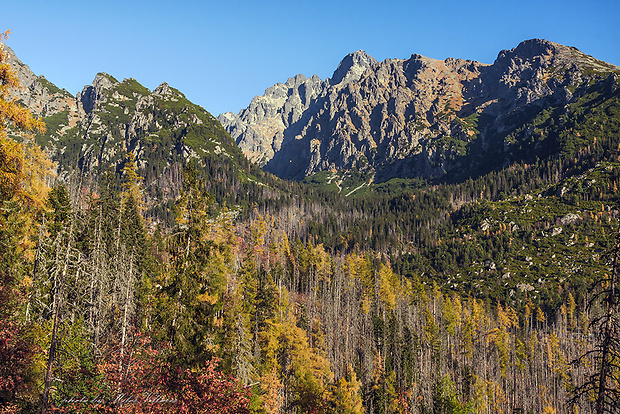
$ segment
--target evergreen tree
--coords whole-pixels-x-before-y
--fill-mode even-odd
[[[184,189],[177,203],[177,224],[169,240],[168,251],[170,258],[170,268],[162,285],[160,309],[165,318],[164,325],[167,338],[178,348],[188,363],[198,363],[212,357],[219,346],[216,331],[216,313],[222,309],[222,295],[226,286],[227,275],[230,262],[230,245],[214,237],[215,222],[211,215],[211,199],[204,189],[195,169],[191,165],[184,173]]]

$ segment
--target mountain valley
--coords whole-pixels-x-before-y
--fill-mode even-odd
[[[21,326],[22,346],[32,350],[29,375],[34,378],[6,402],[0,379],[0,409],[15,400],[23,412],[39,411],[38,401],[47,401],[63,412],[97,409],[87,405],[63,406],[63,401],[98,378],[93,397],[152,388],[177,400],[176,411],[201,412],[211,405],[229,413],[466,413],[525,412],[563,413],[592,411],[604,332],[603,319],[616,311],[620,244],[620,68],[570,47],[535,38],[500,52],[493,65],[453,58],[438,60],[416,55],[379,62],[361,50],[347,55],[328,80],[298,75],[269,88],[237,114],[212,115],[165,82],[151,91],[134,79],[119,80],[102,72],[75,97],[30,70],[6,45],[2,57],[23,85],[11,96],[47,125],[46,132],[28,131],[18,121],[7,121],[0,134],[0,203],[0,275],[8,280],[0,291],[0,315],[13,314],[6,327]],[[620,380],[617,368],[609,379],[611,396]],[[145,413],[169,412],[155,404],[139,408]],[[55,163],[52,175],[37,146]],[[611,348],[612,359],[620,357],[620,348]],[[204,395],[221,396],[204,404]],[[612,397],[607,406],[619,408]]]

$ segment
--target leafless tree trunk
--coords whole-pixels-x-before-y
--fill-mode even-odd
[[[60,319],[60,313],[64,299],[64,286],[69,265],[73,233],[74,222],[72,219],[66,242],[65,254],[62,263],[62,271],[58,273],[58,269],[61,264],[59,261],[60,250],[60,246],[57,246],[57,256],[54,283],[53,324],[52,333],[44,383],[44,390],[41,403],[41,414],[45,414],[47,412],[52,373],[56,351],[58,344],[58,331]]]

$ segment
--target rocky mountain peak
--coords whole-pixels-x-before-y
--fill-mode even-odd
[[[119,83],[115,78],[110,75],[106,73],[102,72],[103,73],[98,73],[93,81],[92,86],[98,90],[103,90],[112,88]]]
[[[169,95],[176,95],[172,88],[165,82],[164,82],[158,86],[154,89],[153,94],[162,96]]]
[[[552,66],[557,68],[562,67],[566,68],[573,67],[578,67],[582,68],[587,67],[599,71],[617,70],[619,68],[607,63],[596,59],[582,52],[575,47],[565,46],[557,43],[542,39],[531,39],[522,42],[515,48],[508,50],[503,50],[499,53],[494,65],[500,67],[520,65],[524,64],[537,65],[543,68]]]
[[[108,74],[103,72],[96,75],[91,85],[85,86],[81,93],[78,96],[78,101],[80,102],[85,113],[91,113],[95,108],[98,103],[105,100],[105,92],[120,84],[115,78]]]
[[[547,40],[541,39],[531,39],[522,42],[516,47],[509,50],[504,50],[500,51],[496,60],[496,63],[500,63],[504,60],[506,60],[518,58],[522,60],[528,60],[539,56],[559,54],[564,50],[569,48]]]
[[[330,85],[345,84],[359,80],[359,79],[364,71],[378,62],[375,59],[362,50],[357,51],[349,54],[343,58],[329,81]]]
[[[227,114],[219,119],[248,157],[282,178],[299,179],[316,172],[353,169],[374,174],[377,181],[398,177],[441,177],[447,174],[455,174],[467,167],[481,167],[477,157],[494,152],[498,160],[512,155],[511,144],[503,138],[545,108],[564,108],[573,101],[574,91],[596,76],[609,77],[610,91],[615,79],[608,73],[620,73],[620,68],[598,60],[581,52],[575,48],[540,39],[530,39],[512,49],[500,51],[494,64],[489,65],[469,60],[448,58],[440,61],[413,53],[409,59],[387,59],[380,63],[361,50],[345,56],[331,78],[321,84],[299,76],[268,89],[265,95],[253,99],[249,106],[237,115]]]
[[[30,86],[38,77],[30,70],[29,66],[20,61],[16,56],[13,50],[8,46],[6,44],[0,43],[0,46],[7,56],[7,62],[15,71],[20,81],[22,87],[26,88]]]
[[[300,74],[288,79],[286,83],[286,85],[290,87],[294,87],[298,86],[304,82],[307,79],[305,75],[301,74]]]

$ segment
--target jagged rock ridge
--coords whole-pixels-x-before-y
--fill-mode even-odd
[[[478,168],[491,156],[496,164],[507,163],[512,156],[510,144],[503,141],[507,131],[515,130],[533,114],[548,106],[563,107],[572,100],[575,89],[594,75],[620,73],[620,68],[597,60],[573,48],[544,40],[535,39],[523,42],[514,49],[501,51],[492,65],[466,60],[449,58],[442,61],[414,54],[407,60],[389,59],[379,63],[360,50],[345,57],[330,80],[322,81],[315,76],[307,80],[302,74],[268,89],[263,96],[255,97],[248,107],[238,114],[226,113],[218,118],[248,157],[264,166],[269,171],[283,178],[300,179],[319,171],[355,169],[372,173],[378,181],[396,177],[440,177]]]
[[[76,171],[81,180],[98,180],[102,172],[111,168],[119,171],[129,151],[135,155],[139,174],[144,178],[148,201],[159,203],[176,196],[181,185],[181,168],[187,161],[193,159],[199,166],[219,160],[230,160],[231,164],[239,166],[247,162],[238,148],[217,120],[204,109],[188,101],[182,93],[165,83],[151,91],[132,79],[118,80],[106,73],[98,73],[91,85],[87,85],[75,97],[65,90],[61,90],[43,78],[35,75],[5,46],[10,55],[10,63],[17,73],[23,88],[16,91],[16,97],[46,123],[48,129],[44,136],[37,136],[37,141],[50,152],[53,159],[58,163],[60,176],[66,178]]]
[[[301,74],[289,79],[283,84],[279,83],[267,89],[264,95],[255,97],[247,108],[243,110],[237,115],[229,112],[220,115],[218,119],[250,160],[262,165],[270,161],[283,145],[294,141],[305,134],[305,127],[308,122],[307,116],[317,111],[330,93],[334,92],[359,79],[364,71],[376,63],[376,60],[362,51],[357,51],[346,56],[335,71],[331,79],[323,81],[316,75],[308,78]]]

